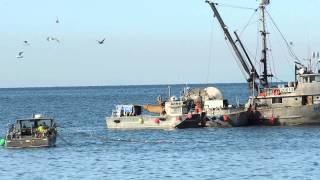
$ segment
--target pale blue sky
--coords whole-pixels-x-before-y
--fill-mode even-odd
[[[149,0],[121,1],[99,0],[57,0],[53,1],[37,0],[0,0],[0,87],[64,86],[154,84],[245,82],[244,78],[226,44],[217,21],[213,20],[211,8],[202,0],[169,0],[155,1]],[[268,8],[273,17],[288,40],[294,42],[294,48],[299,58],[308,56],[308,46],[313,51],[320,50],[320,23],[319,0],[298,1],[294,0],[273,0]],[[291,60],[278,35],[269,24],[269,29],[272,36],[271,43],[274,66],[278,77],[283,80],[293,80],[293,66],[289,66],[288,60]],[[219,7],[221,14],[230,30],[241,29],[247,22],[253,11],[223,7]],[[243,36],[243,40],[253,54],[255,54],[257,25],[253,24],[247,30]],[[231,4],[256,8],[259,2],[253,0],[219,0],[218,3]],[[48,36],[57,37],[61,40],[60,44],[45,41]],[[99,46],[95,41],[104,37],[108,38],[103,46]],[[16,56],[19,51],[24,51],[24,59],[17,59]],[[23,44],[24,39],[30,41],[30,47]],[[59,24],[54,23],[57,16],[61,19]]]

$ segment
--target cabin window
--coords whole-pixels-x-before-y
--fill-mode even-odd
[[[282,98],[280,97],[274,97],[276,98],[272,98],[272,104],[282,103]]]
[[[182,114],[182,108],[171,108],[171,114]]]
[[[315,82],[315,76],[310,76],[310,82]]]

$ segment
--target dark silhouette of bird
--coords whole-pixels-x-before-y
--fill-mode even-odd
[[[103,44],[105,40],[105,38],[99,41],[99,40],[96,41],[100,44]]]
[[[23,58],[22,54],[24,53],[22,51],[17,54],[19,55],[15,57],[17,58]]]
[[[60,43],[59,39],[58,39],[54,37],[47,37],[47,41],[55,41],[59,43]]]

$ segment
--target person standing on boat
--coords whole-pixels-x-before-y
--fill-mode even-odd
[[[45,127],[41,124],[42,125],[38,126],[37,130],[36,128],[37,133],[37,137],[41,138],[44,134],[45,132]]]

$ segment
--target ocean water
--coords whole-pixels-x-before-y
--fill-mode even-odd
[[[105,122],[105,117],[110,115],[114,105],[119,104],[131,103],[135,104],[154,103],[158,95],[167,96],[167,86],[115,86],[113,87],[80,87],[58,88],[34,88],[0,89],[0,136],[4,136],[7,129],[7,123],[13,123],[18,118],[29,117],[35,113],[43,113],[55,118],[59,126],[58,130],[61,137],[57,139],[56,147],[40,149],[17,149],[13,150],[0,148],[0,179],[299,179],[320,179],[320,127],[260,127],[224,128],[157,130],[141,130],[121,131],[107,130]],[[246,84],[218,84],[214,85],[222,90],[223,94],[232,104],[237,96],[242,103],[247,99]],[[178,95],[183,85],[171,85],[172,94]],[[206,85],[189,85],[193,87],[206,87]]]

